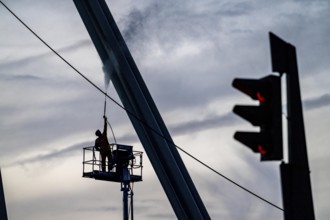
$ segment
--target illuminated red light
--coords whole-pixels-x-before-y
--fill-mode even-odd
[[[264,102],[265,100],[265,99],[261,94],[260,92],[257,92],[257,97],[260,102]]]
[[[258,145],[258,149],[261,154],[264,155],[267,153],[266,150],[263,149],[261,145]]]

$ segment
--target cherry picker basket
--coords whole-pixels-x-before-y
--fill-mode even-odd
[[[142,156],[143,152],[139,151],[133,151],[133,147],[128,145],[117,144],[113,144],[108,145],[111,151],[112,157],[112,161],[106,161],[106,167],[108,167],[108,163],[111,163],[113,168],[109,171],[102,171],[102,167],[100,153],[94,146],[87,147],[83,148],[83,177],[89,178],[93,178],[97,180],[101,180],[117,182],[124,182],[122,181],[135,182],[142,181],[142,167],[143,169],[142,160]]]

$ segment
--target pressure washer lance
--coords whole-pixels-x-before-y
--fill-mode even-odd
[[[113,138],[115,143],[117,143],[117,141],[112,127],[109,121],[110,120],[107,120],[107,124],[108,124],[111,130]],[[107,93],[105,93],[104,109],[104,116],[106,116],[106,105]]]
[[[107,93],[105,93],[105,97],[104,106],[104,116],[106,116],[106,103]]]

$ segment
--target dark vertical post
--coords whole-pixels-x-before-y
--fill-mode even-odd
[[[129,191],[128,187],[128,183],[124,182],[126,183],[122,183],[123,185],[122,184],[122,189],[121,189],[123,192],[123,220],[128,220],[128,191]]]
[[[134,193],[132,189],[130,191],[131,198],[130,203],[131,201],[130,207],[131,205],[131,220],[134,220],[134,205],[133,207],[134,203],[133,205],[133,199]]]
[[[308,162],[307,148],[304,125],[303,114],[300,90],[298,70],[296,54],[296,50],[294,46],[284,41],[270,32],[270,39],[273,71],[281,73],[281,74],[286,73],[287,87],[287,103],[288,125],[288,149],[289,159],[288,164],[282,163],[280,167],[282,183],[282,187],[284,211],[285,220],[315,220],[314,212],[311,185],[309,173],[310,173]]]
[[[0,220],[6,220],[8,219],[7,214],[5,199],[4,193],[3,182],[2,184],[1,168],[0,170]]]

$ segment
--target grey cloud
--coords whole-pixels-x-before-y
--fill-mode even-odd
[[[169,125],[169,129],[172,134],[175,135],[190,134],[204,130],[220,127],[231,126],[241,122],[231,111],[227,113],[222,115],[210,115],[203,119],[192,120],[178,124],[173,125]],[[45,154],[38,155],[34,157],[29,158],[14,162],[6,166],[11,166],[16,164],[20,164],[22,165],[37,162],[49,161],[51,159],[62,157],[69,156],[76,152],[80,151],[84,147],[89,146],[93,143],[89,142],[85,142],[67,147],[61,150],[55,150]],[[311,110],[317,108],[325,106],[330,105],[330,94],[326,94],[314,99],[309,99],[304,101],[304,105],[307,110]],[[117,137],[120,142],[125,143],[135,143],[139,141],[135,133],[131,134],[126,133],[124,135]]]
[[[169,126],[169,129],[173,135],[189,134],[212,128],[217,127],[229,126],[235,124],[238,120],[230,112],[224,115],[220,115],[210,116],[202,120],[188,121],[190,122]],[[51,150],[47,153],[38,155],[17,161],[12,162],[2,167],[10,167],[16,165],[24,165],[37,162],[47,162],[59,158],[67,157],[76,154],[80,153],[84,147],[91,146],[93,145],[93,142],[84,142],[66,147],[60,150]],[[117,138],[121,143],[130,144],[135,143],[139,141],[136,134],[125,134]]]
[[[116,206],[112,206],[108,205],[110,206],[89,206],[81,208],[76,208],[75,211],[84,212],[110,212],[108,211],[118,212],[120,209],[120,207]]]
[[[157,67],[150,68],[143,74],[151,93],[161,109],[169,110],[177,108],[188,108],[195,106],[206,105],[212,101],[219,99],[219,97],[229,95],[234,91],[231,87],[232,76],[230,74],[229,70],[223,70],[222,68],[223,62],[216,63],[216,60],[207,60],[207,58],[203,56],[196,56],[196,57],[182,61],[184,65],[172,64],[172,63],[167,66],[161,64]],[[215,69],[211,68],[218,64],[219,67]],[[161,85],[167,85],[165,86],[159,86]]]
[[[24,67],[30,64],[30,63],[39,62],[43,59],[50,58],[48,57],[56,56],[53,52],[49,50],[47,52],[35,55],[30,55],[30,56],[15,60],[7,61],[8,62],[2,61],[0,64],[0,68],[3,71],[7,69],[15,69]],[[73,51],[81,48],[91,44],[90,40],[85,39],[85,40],[78,41],[78,42],[72,45],[71,45],[57,49],[53,47],[59,54]]]
[[[321,108],[330,105],[330,94],[326,94],[313,98],[304,100],[303,103],[304,107],[308,110],[316,109],[317,108]]]
[[[208,129],[219,127],[231,126],[241,122],[242,121],[231,112],[221,115],[211,115],[203,119],[199,120],[191,120],[188,122],[175,125],[169,125],[169,129],[173,134],[178,135],[197,132]],[[325,94],[316,98],[304,100],[303,103],[306,110],[310,110],[323,107],[330,105],[330,94]]]
[[[57,159],[71,156],[77,154],[81,154],[84,147],[93,146],[94,142],[92,141],[85,141],[87,142],[83,142],[69,146],[63,148],[59,150],[50,150],[46,153],[40,154],[26,158],[14,161],[7,164],[3,164],[2,167],[10,167],[18,165],[24,166],[29,164],[36,163],[44,163],[56,161]],[[119,143],[132,144],[138,142],[138,139],[136,134],[125,134],[116,138],[121,142]],[[109,141],[113,140],[111,136],[110,135],[110,130],[108,134],[109,138]],[[93,133],[92,131],[91,134]]]
[[[233,17],[245,15],[249,14],[254,8],[250,2],[228,2],[224,4],[218,8],[221,8],[219,12],[218,13],[222,15],[220,16],[226,16]]]
[[[0,80],[6,80],[4,81],[10,80],[8,81],[13,80],[15,81],[18,80],[24,81],[29,80],[42,80],[42,78],[37,76],[27,74],[25,75],[11,75],[1,74],[0,76]]]
[[[157,214],[148,214],[147,217],[149,217],[151,219],[167,219],[171,220],[171,219],[175,218],[175,215],[171,214],[159,213]]]
[[[91,45],[93,43],[88,39],[84,39],[82,40],[81,40],[74,44],[64,47],[61,48],[56,51],[59,53],[63,53],[75,51],[75,50],[80,49],[87,46]]]
[[[58,178],[58,186],[48,186],[48,189],[58,191],[55,193],[36,197],[28,200],[19,201],[16,203],[20,206],[20,210],[14,213],[10,212],[11,219],[25,219],[27,212],[31,219],[72,219],[67,216],[80,215],[80,219],[90,219],[96,216],[108,215],[112,213],[121,213],[122,207],[115,202],[103,201],[100,197],[95,197],[95,194],[104,194],[104,190],[96,188],[88,188],[83,191],[65,191],[61,190],[61,184],[68,184],[66,178]],[[77,182],[80,183],[76,186],[79,190],[81,182]],[[47,218],[44,216],[52,216],[52,218]],[[35,182],[33,183],[37,185],[39,183]],[[81,179],[80,176],[75,178]]]
[[[202,120],[196,120],[192,121],[192,120],[188,122],[173,126],[170,126],[169,130],[174,134],[176,135],[185,134],[189,133],[188,134],[218,127],[222,127],[229,126],[233,125],[239,122],[238,117],[236,117],[231,112],[223,115],[218,115],[210,116]]]
[[[18,165],[22,165],[23,166],[27,164],[38,162],[45,162],[56,159],[57,158],[63,157],[70,156],[75,153],[81,153],[81,149],[84,147],[90,146],[92,144],[89,142],[84,142],[82,143],[76,144],[65,148],[60,150],[54,150],[48,153],[42,154],[24,159],[12,162],[12,163],[5,165],[2,166],[5,167],[10,167]]]
[[[161,188],[157,189],[162,191],[155,193],[148,194],[149,190],[143,189],[144,190],[146,195],[143,197],[139,197],[135,203],[137,205],[133,208],[136,210],[136,214],[137,218],[152,219],[175,219],[176,217],[171,207],[170,206],[169,202],[166,198],[166,195]],[[156,183],[150,182],[150,179],[149,182],[144,183],[148,185],[153,184],[152,188],[154,188]],[[155,208],[155,204],[157,204],[157,208]]]
[[[45,53],[36,55],[31,55],[27,57],[15,60],[4,62],[3,61],[0,65],[0,67],[2,70],[3,72],[3,69],[15,69],[20,67],[24,67],[31,63],[32,62],[39,62],[41,59],[49,57],[52,55],[50,52]]]

